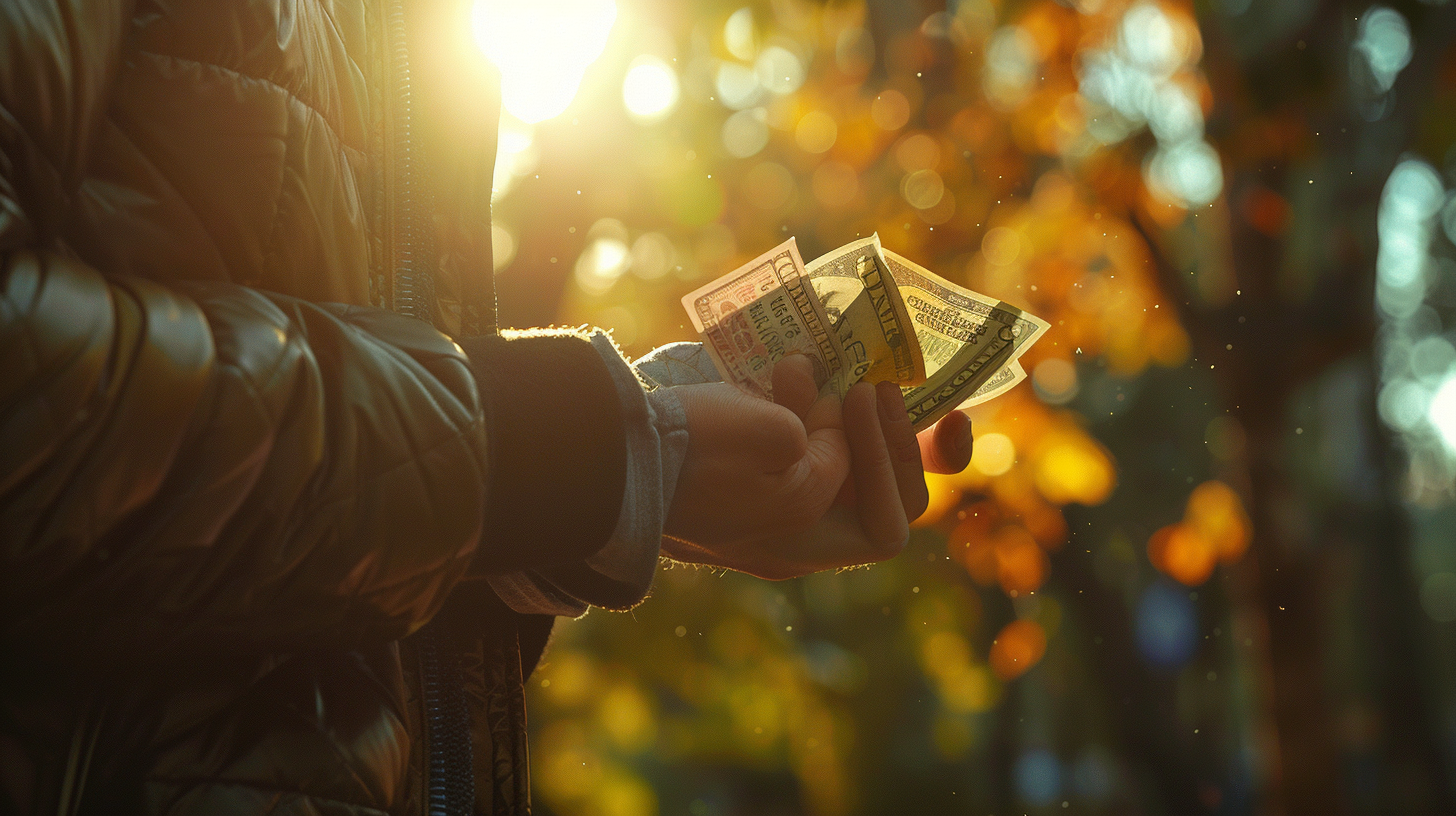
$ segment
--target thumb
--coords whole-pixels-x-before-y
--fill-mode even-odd
[[[797,352],[785,356],[776,363],[772,371],[772,398],[774,402],[789,409],[802,420],[816,402],[816,389],[813,376],[813,362],[805,355]]]

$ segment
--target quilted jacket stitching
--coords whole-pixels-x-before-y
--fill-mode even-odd
[[[214,62],[201,60],[147,49],[137,49],[137,55],[163,59],[215,70],[235,78],[269,86],[317,114],[325,123],[340,144],[349,144],[342,136],[343,130],[317,102],[304,98],[296,91],[271,79],[255,75],[239,69]],[[350,145],[363,152],[364,147],[356,145]]]

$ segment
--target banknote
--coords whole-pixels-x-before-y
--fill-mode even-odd
[[[819,391],[843,394],[861,378],[899,383],[914,428],[921,431],[954,409],[973,406],[1006,392],[1028,376],[1017,360],[1048,328],[1048,323],[1004,302],[961,287],[882,247],[875,236],[850,243],[805,265],[792,239],[682,299],[715,367],[724,378],[759,396],[772,397],[772,366],[787,353],[803,353],[811,360]]]
[[[684,296],[683,303],[723,379],[761,397],[772,398],[772,366],[787,353],[803,353],[813,362],[815,382],[822,389],[847,390],[852,371],[845,368],[843,351],[826,311],[811,286],[794,238],[789,240],[722,277]]]
[[[907,307],[925,360],[927,380],[922,384],[901,388],[915,430],[925,429],[951,411],[971,401],[981,402],[1012,387],[1026,374],[1013,362],[1048,328],[1048,323],[1004,302],[965,289],[888,250],[881,251]]]
[[[925,380],[925,362],[904,301],[892,278],[877,234],[842,246],[807,263],[807,275],[833,326],[845,359],[846,387],[861,379],[871,382],[889,381],[911,386]]]
[[[1004,366],[996,371],[995,374],[956,408],[965,409],[988,401],[1010,390],[1028,376],[1018,361],[1014,360],[1009,364]]]

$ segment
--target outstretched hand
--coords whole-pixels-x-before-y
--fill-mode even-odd
[[[855,385],[841,403],[834,395],[818,396],[808,359],[795,355],[783,359],[774,370],[774,403],[755,398],[726,383],[681,386],[676,389],[688,416],[689,446],[665,529],[664,552],[677,560],[725,567],[772,579],[790,578],[821,570],[885,560],[901,552],[908,538],[908,524],[924,511],[928,498],[923,471],[958,472],[968,464],[971,450],[970,422],[956,411],[916,438],[897,387],[889,383]]]

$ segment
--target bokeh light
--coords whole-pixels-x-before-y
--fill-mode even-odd
[[[1035,455],[1034,474],[1036,486],[1047,499],[1058,504],[1078,503],[1089,506],[1103,503],[1116,485],[1116,471],[1110,456],[1104,448],[1088,436],[1068,430],[1049,433],[1040,441]]]
[[[1212,544],[1194,527],[1184,522],[1162,527],[1150,537],[1148,544],[1148,559],[1162,572],[1187,586],[1199,586],[1210,577],[1217,562],[1217,552]]]
[[[1075,366],[1065,360],[1058,358],[1048,358],[1037,364],[1032,375],[1033,384],[1039,397],[1045,402],[1052,405],[1062,405],[1074,399],[1079,391],[1079,383]]]
[[[1016,230],[1003,226],[999,226],[987,230],[982,239],[981,247],[983,255],[988,262],[994,265],[1003,266],[1014,263],[1020,255],[1022,246],[1021,238]]]
[[[725,22],[723,32],[725,46],[732,55],[745,62],[753,60],[757,50],[757,40],[752,9],[744,6],[732,13]]]
[[[992,102],[1003,108],[1010,108],[1020,102],[1030,90],[1037,77],[1040,61],[1036,40],[1022,27],[1011,25],[999,29],[989,43],[986,53],[986,69],[984,83],[987,96]]]
[[[1022,801],[1035,808],[1048,807],[1062,792],[1062,771],[1060,762],[1049,750],[1037,748],[1024,752],[1017,760],[1014,769],[1014,777],[1018,795]]]
[[[602,293],[610,289],[628,268],[630,253],[627,228],[617,219],[601,219],[592,226],[588,233],[588,244],[577,260],[575,267],[575,281],[585,292]]]
[[[799,121],[795,130],[795,139],[798,145],[808,153],[818,154],[826,152],[833,146],[838,134],[837,125],[833,117],[822,111],[809,111]]]
[[[940,162],[941,149],[934,137],[926,133],[915,133],[904,138],[894,148],[894,159],[907,174],[925,170],[936,170]]]
[[[1013,597],[1029,594],[1040,588],[1045,579],[1048,567],[1046,555],[1032,534],[1024,527],[1018,524],[1005,524],[995,532],[992,539],[995,555],[998,581],[1004,590]]]
[[[1139,651],[1151,665],[1169,669],[1181,666],[1194,654],[1198,640],[1196,610],[1185,589],[1160,581],[1150,585],[1145,589],[1137,606],[1136,633]]]
[[[897,90],[889,89],[879,94],[871,104],[871,115],[875,123],[881,128],[888,131],[895,131],[905,126],[909,119],[910,113],[910,105],[904,94]]]
[[[657,280],[667,274],[677,262],[677,251],[671,239],[659,232],[648,232],[639,236],[631,246],[630,266],[632,273],[645,280]]]
[[[917,209],[929,209],[939,204],[945,193],[945,185],[940,175],[933,170],[925,169],[907,174],[902,181],[901,192],[907,202]]]
[[[989,657],[990,664],[997,677],[1005,681],[1018,677],[1040,662],[1045,653],[1047,643],[1045,632],[1039,624],[1030,620],[1015,620],[1003,627],[993,642]]]
[[[1440,323],[1430,305],[1431,298],[1440,298],[1432,279],[1451,261],[1437,258],[1434,243],[1439,233],[1438,221],[1448,201],[1448,192],[1439,173],[1429,163],[1413,157],[1399,161],[1386,180],[1377,211],[1376,302],[1382,323],[1379,351],[1381,382],[1377,403],[1381,419],[1398,434],[1402,444],[1411,454],[1406,474],[1408,494],[1428,503],[1456,494],[1456,370],[1456,349],[1440,331]]]
[[[1199,206],[1212,202],[1223,189],[1223,176],[1219,156],[1212,147],[1200,139],[1180,141],[1169,147],[1159,147],[1149,163],[1148,180],[1154,192],[1174,201],[1191,206]]]
[[[1216,556],[1224,562],[1232,562],[1241,557],[1249,545],[1251,525],[1238,494],[1228,485],[1220,481],[1210,480],[1199,485],[1191,492],[1186,505],[1184,520],[1212,549]]]
[[[651,121],[659,119],[670,113],[677,103],[679,95],[679,81],[673,68],[659,58],[649,55],[643,55],[634,60],[630,66],[623,81],[623,100],[628,111],[638,120]]]
[[[767,123],[766,111],[761,107],[738,111],[726,118],[721,131],[721,142],[729,155],[739,158],[745,158],[755,155],[767,145],[770,135]]]
[[[1186,16],[1154,3],[1143,2],[1132,5],[1122,16],[1116,39],[1102,50],[1087,54],[1079,74],[1079,89],[1090,116],[1088,130],[1098,141],[1109,144],[1123,141],[1146,123],[1159,143],[1143,168],[1148,188],[1158,200],[1182,207],[1199,207],[1215,201],[1224,186],[1222,162],[1216,150],[1204,140],[1204,118],[1195,79],[1187,74],[1187,68],[1201,57],[1201,39],[1197,29]]]
[[[718,67],[715,83],[717,98],[727,107],[737,110],[741,110],[757,104],[763,97],[764,89],[759,80],[758,75],[752,68],[733,62],[723,62]]]
[[[1001,433],[989,433],[981,435],[974,440],[971,465],[976,470],[988,476],[998,476],[1008,471],[1015,462],[1016,454],[1015,445],[1009,437]]]
[[[793,52],[780,45],[773,45],[761,50],[755,62],[755,70],[759,81],[763,87],[774,94],[783,95],[793,93],[801,86],[805,78],[804,66]]]
[[[1352,50],[1363,57],[1375,82],[1377,91],[1383,93],[1391,89],[1400,71],[1410,62],[1413,52],[1410,28],[1404,17],[1398,12],[1388,7],[1373,6],[1360,17],[1358,34]]]
[[[786,206],[794,195],[796,190],[796,182],[791,172],[781,164],[766,161],[755,165],[744,175],[743,186],[747,199],[754,205],[765,210],[774,211],[779,210]]]
[[[1456,456],[1456,373],[1448,374],[1431,398],[1426,418],[1436,430],[1440,438],[1452,456]]]

